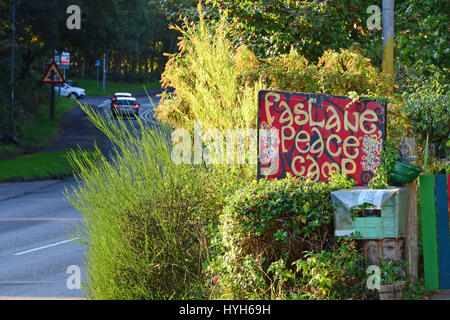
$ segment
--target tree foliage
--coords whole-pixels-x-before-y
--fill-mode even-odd
[[[68,7],[74,3],[68,0],[56,0],[38,1],[16,0],[16,30],[15,63],[16,119],[23,119],[36,114],[49,92],[46,86],[40,85],[39,81],[55,51],[69,51],[71,55],[71,66],[67,74],[71,79],[75,76],[88,76],[95,77],[96,68],[94,62],[103,58],[103,53],[107,54],[107,69],[110,79],[125,80],[121,75],[130,75],[127,80],[143,79],[133,75],[138,74],[152,78],[144,80],[158,80],[167,60],[163,53],[175,51],[176,32],[168,30],[168,20],[159,7],[146,0],[102,0],[96,1],[80,0],[76,2],[81,12],[81,29],[68,30],[67,21],[71,14],[66,12]],[[10,84],[12,16],[12,0],[0,1],[0,72],[2,76],[0,80],[0,111],[8,112]],[[4,125],[0,119],[0,133]]]
[[[402,63],[414,69],[414,74],[419,77],[422,76],[429,77],[436,73],[440,73],[448,83],[450,62],[449,33],[450,24],[449,19],[450,5],[450,1],[430,0],[423,1],[413,0],[396,3],[396,33],[397,53]]]

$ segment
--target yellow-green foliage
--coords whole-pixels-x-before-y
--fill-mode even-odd
[[[355,49],[342,49],[338,52],[331,50],[327,50],[319,60],[317,64],[312,64],[304,57],[300,55],[293,49],[288,55],[282,55],[278,57],[267,59],[263,67],[260,72],[265,74],[266,83],[271,89],[277,90],[343,95],[347,95],[351,91],[357,92],[360,96],[369,95],[388,96],[388,82],[386,77],[372,65],[370,59],[365,57]]]
[[[332,50],[326,51],[320,59],[317,65],[317,71],[322,93],[342,95],[346,95],[350,91],[354,91],[361,95],[371,95],[388,96],[388,86],[389,82],[387,78],[371,64],[370,60],[354,49],[342,49],[339,53]]]
[[[186,24],[185,29],[177,28],[184,35],[179,44],[180,52],[171,57],[162,76],[163,87],[175,87],[175,96],[163,95],[157,113],[158,119],[169,123],[177,127],[192,128],[195,120],[201,121],[203,128],[229,129],[234,128],[254,128],[256,124],[256,96],[261,87],[257,84],[245,85],[246,80],[240,77],[240,73],[246,73],[242,63],[248,58],[243,49],[237,54],[232,45],[226,37],[226,31],[224,21],[213,33],[202,19],[198,27],[192,27]]]
[[[265,75],[266,79],[265,79],[271,89],[276,90],[304,92],[319,92],[319,83],[316,78],[316,68],[314,64],[310,64],[308,60],[299,54],[293,49],[289,54],[280,56],[275,58],[270,58],[265,61],[265,72],[261,70]]]
[[[227,38],[228,27],[224,19],[214,30],[201,19],[197,27],[185,24],[184,28],[174,27],[182,33],[178,53],[171,56],[162,75],[162,86],[175,88],[174,95],[164,94],[156,112],[158,119],[177,127],[192,128],[194,120],[200,121],[204,129],[215,128],[219,129],[246,128],[255,128],[257,115],[257,94],[260,89],[346,95],[352,90],[360,96],[389,96],[388,79],[365,57],[355,48],[343,49],[339,52],[331,50],[326,51],[316,64],[311,63],[304,57],[294,50],[287,54],[267,59],[260,59],[244,45],[235,48]]]

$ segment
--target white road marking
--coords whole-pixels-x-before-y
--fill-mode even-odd
[[[99,105],[96,107],[101,108],[102,108],[106,105],[110,103],[111,102],[108,98],[108,100],[103,100],[103,102]]]
[[[66,240],[51,244],[43,246],[28,250],[13,254],[17,256],[33,252],[56,246],[70,242],[80,239],[78,238],[79,237],[67,240]]]
[[[150,123],[158,125],[159,124],[156,120],[152,119],[152,117],[151,115],[153,111],[153,108],[149,108],[140,114],[140,118]]]

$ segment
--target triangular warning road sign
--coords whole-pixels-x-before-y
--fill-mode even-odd
[[[41,80],[41,83],[60,84],[66,83],[65,82],[65,80],[62,74],[58,68],[54,60],[52,62],[48,69]]]

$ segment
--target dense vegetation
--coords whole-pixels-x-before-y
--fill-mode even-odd
[[[132,0],[128,1],[110,0],[93,1],[81,0],[76,2],[65,0],[33,1],[17,0],[16,22],[15,71],[15,112],[17,130],[22,126],[23,121],[38,114],[40,108],[48,106],[49,94],[49,85],[41,85],[39,82],[55,50],[60,51],[67,51],[71,53],[71,66],[67,74],[68,78],[86,78],[95,79],[96,73],[95,60],[103,60],[103,53],[107,54],[108,80],[126,82],[141,82],[158,81],[167,59],[162,53],[175,51],[177,33],[166,30],[169,22],[159,6],[146,0]],[[12,1],[0,1],[0,75],[0,112],[5,115],[9,114],[11,52],[12,8]],[[67,8],[73,4],[79,5],[81,12],[81,28],[69,30],[66,23],[71,14],[66,13]],[[5,122],[9,117],[3,117],[0,121],[0,136],[8,127]]]
[[[72,158],[81,184],[69,198],[86,218],[85,229],[80,230],[80,237],[89,251],[86,262],[88,278],[84,285],[89,298],[126,299],[212,298],[303,299],[372,299],[376,294],[366,288],[367,262],[352,240],[334,237],[332,224],[333,206],[329,198],[332,190],[352,187],[345,177],[336,175],[327,183],[314,183],[307,179],[257,181],[255,165],[176,165],[171,159],[170,129],[165,124],[157,130],[148,127],[127,129],[123,122],[110,122],[88,108],[84,108],[92,122],[113,141],[118,155],[111,161],[100,155],[94,161],[76,154]],[[427,140],[437,143],[440,157],[448,154],[448,52],[444,47],[448,40],[448,19],[444,2],[407,0],[396,6],[397,34],[395,93],[388,94],[386,77],[380,72],[381,30],[368,30],[366,23],[369,1],[225,1],[207,0],[203,10],[196,11],[191,1],[159,1],[167,17],[182,23],[176,28],[181,34],[177,53],[170,56],[162,77],[163,87],[175,87],[175,95],[164,95],[157,112],[159,119],[177,128],[192,130],[196,121],[200,121],[204,129],[214,128],[223,133],[226,129],[255,127],[256,95],[260,88],[345,94],[356,98],[365,95],[389,98],[388,143],[374,187],[384,187],[389,183],[385,170],[398,158],[399,138],[412,134],[417,137],[422,151]],[[382,280],[388,283],[404,278],[401,267],[382,263]],[[409,298],[414,298],[423,293],[420,283],[410,284]]]

